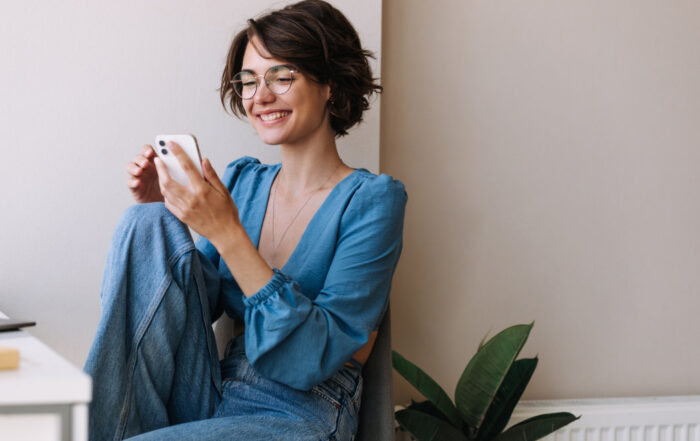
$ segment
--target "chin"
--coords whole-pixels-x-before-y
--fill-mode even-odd
[[[258,135],[263,142],[268,145],[279,145],[284,144],[287,140],[286,136],[282,136],[275,134],[262,134],[258,131]]]
[[[287,130],[272,129],[268,127],[255,127],[257,133],[259,137],[265,144],[272,145],[279,145],[287,143],[291,141],[291,137],[289,131]]]
[[[267,145],[274,146],[278,146],[284,143],[284,141],[269,140],[263,139],[262,138],[263,143],[264,143]]]

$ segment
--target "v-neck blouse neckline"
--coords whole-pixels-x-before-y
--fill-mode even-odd
[[[326,207],[330,205],[332,201],[337,195],[340,187],[350,180],[351,177],[358,175],[363,168],[354,168],[352,172],[338,182],[331,190],[309,221],[294,249],[284,264],[279,270],[284,273],[288,272],[298,254],[303,254],[308,246],[305,239],[309,232],[315,229],[314,224],[320,222],[320,218],[324,215]],[[269,203],[272,186],[281,169],[282,163],[278,163],[270,166],[271,173],[268,174],[267,180],[262,187],[266,192],[260,196],[265,200],[261,212],[257,216],[258,223],[256,228],[257,236],[254,241],[255,248],[259,249],[260,240],[261,240],[263,224]]]

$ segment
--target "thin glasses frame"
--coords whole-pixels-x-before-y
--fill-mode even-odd
[[[244,70],[234,75],[233,79],[228,82],[232,84],[234,92],[243,100],[248,100],[253,98],[257,92],[259,83],[258,79],[261,78],[265,81],[265,85],[274,95],[283,95],[289,91],[294,81],[294,75],[300,72],[292,66],[283,64],[284,65],[276,65],[271,67],[263,74],[254,75],[252,71],[248,70]],[[289,73],[289,83],[281,86],[285,89],[280,88],[280,84],[274,84],[272,76],[280,70],[280,68],[286,69]],[[246,81],[254,80],[254,86],[250,85],[247,87],[253,87],[253,92],[243,93],[243,74],[250,74],[251,78]]]

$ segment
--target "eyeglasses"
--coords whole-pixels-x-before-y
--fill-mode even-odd
[[[277,95],[285,94],[291,87],[295,73],[299,72],[286,65],[278,65],[270,68],[266,71],[264,75],[256,75],[250,71],[242,71],[236,74],[230,82],[233,84],[233,88],[236,94],[243,99],[249,99],[253,98],[257,90],[258,84],[258,78],[263,78],[266,86],[270,91]]]

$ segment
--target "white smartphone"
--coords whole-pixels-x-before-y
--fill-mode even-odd
[[[189,185],[189,179],[179,162],[170,149],[167,143],[170,141],[177,143],[184,151],[194,164],[200,175],[202,175],[201,162],[201,156],[195,136],[190,134],[178,134],[176,135],[157,135],[155,141],[154,150],[166,167],[170,176],[177,182],[185,186]]]

